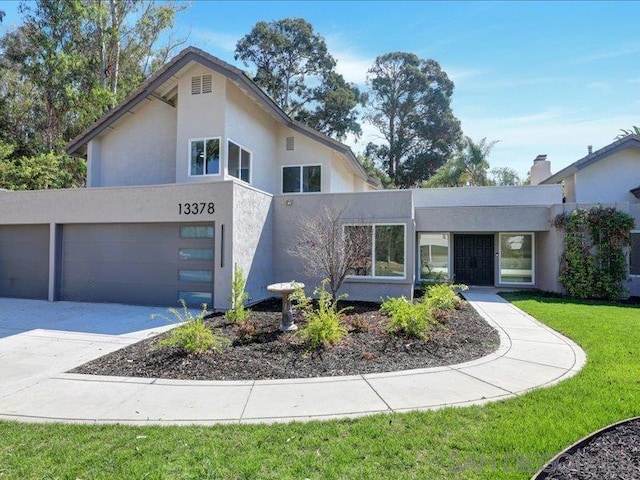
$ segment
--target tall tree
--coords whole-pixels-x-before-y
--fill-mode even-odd
[[[35,2],[22,1],[19,8],[23,16],[23,24],[0,39],[0,77],[9,81],[0,87],[0,112],[5,124],[9,121],[18,127],[17,112],[29,118],[28,143],[41,153],[51,150],[60,150],[63,144],[95,120],[136,87],[157,65],[156,60],[165,61],[169,46],[156,47],[161,35],[171,28],[175,14],[186,6],[172,3],[136,0],[39,0]],[[5,135],[4,140],[21,147],[24,127],[16,129],[18,137],[13,141]],[[5,118],[6,110],[13,114]]]
[[[235,59],[243,61],[246,66],[254,65],[256,70],[253,80],[268,93],[271,97],[288,115],[326,134],[341,138],[348,133],[359,134],[361,130],[357,120],[356,107],[364,98],[356,86],[345,81],[344,77],[335,71],[336,61],[329,53],[325,41],[322,36],[314,31],[313,26],[302,18],[286,18],[281,20],[268,22],[261,21],[256,24],[249,33],[240,39],[235,48]]]
[[[487,158],[497,141],[487,142],[486,137],[475,143],[470,137],[465,137],[463,146],[450,160],[437,170],[435,174],[425,182],[424,186],[431,187],[479,186],[486,186],[492,183],[488,177],[489,162]]]
[[[636,126],[632,126],[631,128],[627,129],[620,129],[620,134],[615,137],[616,140],[621,139],[629,135],[640,135],[640,127]]]
[[[4,18],[5,14],[5,12],[4,11],[0,10],[0,22],[1,24]]]
[[[450,103],[454,85],[435,60],[422,60],[413,53],[394,52],[377,57],[368,74],[368,83],[370,87],[368,119],[380,132],[385,140],[385,144],[369,146],[369,150],[376,153],[397,187],[411,187],[428,178],[442,165],[455,149],[461,137],[460,124],[451,111]]]

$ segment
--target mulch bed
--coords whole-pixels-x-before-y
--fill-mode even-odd
[[[402,336],[391,337],[386,330],[387,317],[379,313],[379,304],[360,302],[343,302],[353,308],[345,314],[344,323],[351,334],[341,343],[326,349],[309,351],[295,333],[279,333],[281,301],[277,299],[271,299],[252,307],[250,321],[256,326],[256,335],[249,341],[238,338],[236,328],[220,315],[207,319],[209,325],[221,329],[234,343],[221,353],[190,355],[175,349],[158,349],[155,345],[165,334],[139,342],[76,368],[72,373],[159,378],[208,380],[243,380],[300,378],[349,375],[384,372],[448,365],[476,359],[498,349],[499,335],[465,301],[460,309],[447,316],[428,341]],[[296,315],[295,321],[300,327],[304,326],[304,320]]]
[[[618,425],[593,437],[587,444],[570,453],[565,453],[553,464],[547,466],[538,478],[562,480],[593,479],[603,480],[614,479],[640,479],[640,420],[634,420]]]

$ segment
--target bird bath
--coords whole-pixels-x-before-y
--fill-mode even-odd
[[[283,332],[288,331],[293,331],[297,330],[297,327],[293,321],[293,315],[291,305],[290,294],[294,292],[298,288],[304,288],[304,284],[296,282],[285,282],[268,285],[267,290],[271,292],[278,293],[282,296],[282,318],[279,330]]]

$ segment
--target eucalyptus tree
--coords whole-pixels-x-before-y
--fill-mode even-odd
[[[380,131],[384,142],[369,145],[368,150],[376,155],[397,187],[413,187],[430,177],[447,159],[456,148],[461,136],[460,123],[454,115],[450,105],[454,87],[453,83],[435,60],[424,60],[412,53],[394,52],[377,57],[368,73],[367,81],[370,88],[367,119]]]
[[[301,18],[286,18],[280,20],[267,22],[263,21],[256,23],[250,32],[238,41],[235,51],[235,59],[255,68],[253,79],[288,115],[326,134],[342,139],[348,133],[361,134],[356,107],[364,98],[357,86],[346,81],[343,76],[336,72],[336,61],[329,52],[324,38],[314,30],[312,25]]]

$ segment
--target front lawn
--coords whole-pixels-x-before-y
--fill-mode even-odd
[[[480,407],[450,408],[434,412],[374,416],[355,420],[302,423],[269,426],[149,427],[57,425],[34,425],[0,422],[0,478],[81,478],[85,479],[142,478],[224,478],[324,479],[341,478],[529,478],[548,458],[585,435],[612,422],[640,414],[640,306],[605,305],[524,294],[509,294],[507,298],[540,320],[577,341],[587,353],[588,364],[578,375],[554,387],[536,391],[521,397]]]

